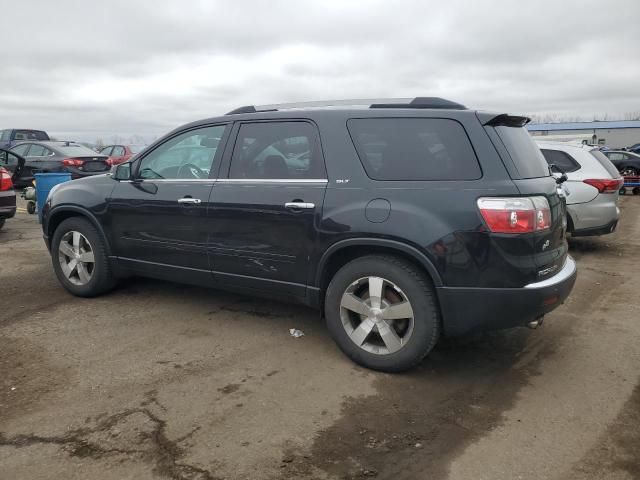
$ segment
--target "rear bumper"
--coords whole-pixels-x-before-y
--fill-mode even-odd
[[[0,192],[0,218],[11,218],[15,216],[16,210],[16,196],[14,190],[9,190]]]
[[[596,198],[589,202],[567,205],[567,210],[572,222],[574,235],[581,235],[578,232],[600,231],[602,233],[584,233],[584,235],[595,235],[609,233],[605,228],[616,224],[620,211],[616,204],[617,194],[598,194]]]
[[[575,229],[572,233],[572,237],[589,236],[595,236],[608,234],[614,232],[617,226],[618,220],[616,219],[603,226],[594,227],[579,229]]]
[[[553,310],[563,303],[570,293],[577,277],[577,270],[575,262],[571,257],[567,256],[564,266],[557,274],[543,281],[532,283],[521,288],[477,288],[439,287],[437,290],[442,312],[444,335],[449,336],[456,336],[479,331],[501,329],[523,326]]]

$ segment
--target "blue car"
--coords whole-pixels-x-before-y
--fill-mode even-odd
[[[40,130],[24,129],[5,129],[0,131],[0,148],[8,149],[17,143],[25,141],[48,141],[51,139],[46,132]]]

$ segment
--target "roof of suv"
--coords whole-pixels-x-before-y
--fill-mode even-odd
[[[438,97],[417,97],[412,99],[405,98],[315,101],[311,102],[289,103],[257,106],[251,105],[237,108],[224,115],[197,120],[181,126],[168,134],[169,135],[184,128],[190,128],[218,122],[227,122],[237,120],[294,118],[307,118],[311,116],[342,115],[351,113],[359,115],[391,116],[422,116],[420,112],[429,113],[425,116],[445,115],[453,118],[468,115],[477,116],[483,125],[494,126],[508,126],[521,127],[528,123],[531,119],[521,116],[514,116],[503,113],[472,110],[461,104]]]
[[[401,108],[424,109],[436,109],[465,110],[467,109],[464,105],[438,97],[417,97],[413,98],[358,99],[344,100],[337,100],[315,101],[295,103],[289,103],[255,106],[242,106],[227,113],[226,115],[231,115],[247,113],[269,112],[287,110],[307,110],[321,108],[325,109],[329,108],[350,109],[377,108]]]

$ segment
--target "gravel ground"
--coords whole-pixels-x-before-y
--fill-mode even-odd
[[[350,479],[375,477],[386,479],[640,479],[640,267],[640,197],[621,198],[622,218],[618,233],[601,238],[572,240],[571,247],[579,266],[579,276],[570,300],[546,318],[543,329],[518,329],[440,343],[418,369],[403,375],[379,374],[355,366],[335,348],[316,312],[309,309],[198,288],[131,278],[111,294],[95,299],[72,298],[56,282],[36,218],[21,211],[0,233],[0,479],[200,479]],[[303,338],[290,337],[289,328],[304,330]]]

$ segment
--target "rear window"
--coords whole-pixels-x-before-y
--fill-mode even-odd
[[[457,121],[446,119],[403,118],[386,118],[384,119],[352,119],[348,121],[348,128],[358,154],[368,176],[375,180],[474,180],[483,176],[474,151],[463,127]]]
[[[602,152],[597,149],[590,150],[590,152],[599,162],[607,171],[610,174],[612,178],[618,178],[621,176],[618,170],[611,162]]]
[[[75,145],[71,144],[73,145],[55,146],[56,150],[66,156],[72,157],[89,156],[94,157],[100,155],[96,152],[84,146],[80,145]]]
[[[496,126],[495,129],[506,148],[514,163],[519,173],[521,178],[535,178],[549,176],[550,172],[546,160],[526,129],[521,127]]]
[[[141,152],[147,146],[143,145],[130,145],[129,147],[130,151],[134,154],[137,154]]]
[[[548,164],[551,166],[554,171],[567,173],[579,170],[581,167],[570,155],[563,151],[555,150],[541,149],[541,151]]]
[[[44,131],[30,130],[16,130],[15,134],[14,136],[15,140],[29,140],[44,141],[48,141],[49,139],[48,135]]]

